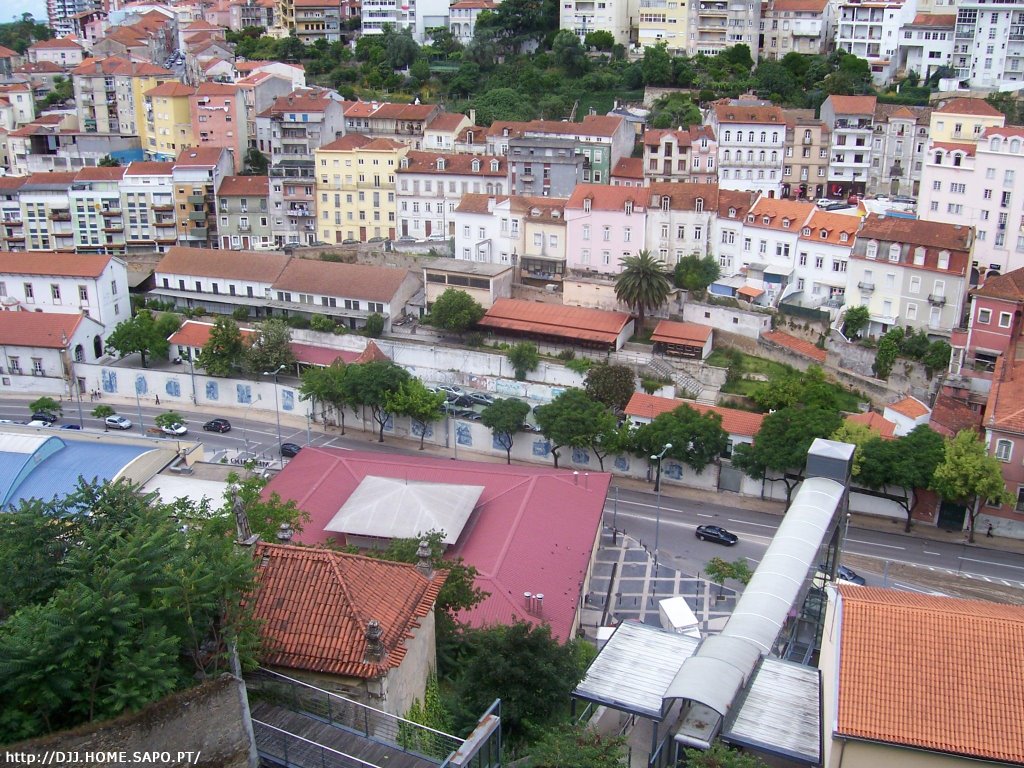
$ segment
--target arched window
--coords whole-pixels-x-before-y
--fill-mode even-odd
[[[749,131],[748,138],[748,142],[753,143],[755,139],[755,132],[753,131]]]
[[[1013,139],[1010,143],[1010,152],[1016,154],[1020,152],[1020,148],[1021,144],[1018,139]]]
[[[725,131],[724,136],[724,141],[726,142],[731,141],[731,131]]]
[[[900,245],[894,242],[889,248],[889,260],[894,262],[899,261],[900,255]]]
[[[1001,139],[998,137],[993,137],[990,142],[990,149],[993,151],[999,151],[1001,148]]]
[[[762,131],[760,135],[760,142],[762,143],[766,143],[767,139],[767,133],[768,132]]]
[[[963,155],[960,153],[955,153],[953,156],[953,166],[957,167],[961,166]]]
[[[935,154],[934,160],[935,164],[941,164],[942,162],[942,152],[938,150]]]
[[[778,143],[779,139],[779,135],[777,131],[773,131],[772,136],[772,143]]]
[[[771,154],[771,160],[773,163],[777,161],[778,157],[778,155],[777,151],[772,151]]]
[[[723,158],[723,162],[729,162],[731,159],[731,154],[730,150],[725,150],[724,153]]]
[[[695,204],[695,212],[703,212],[704,208],[704,200],[701,198],[697,198]]]
[[[472,171],[475,173],[480,171],[480,161],[476,159],[475,158],[472,162]]]
[[[665,194],[661,198],[661,211],[670,211],[670,204],[671,198]]]

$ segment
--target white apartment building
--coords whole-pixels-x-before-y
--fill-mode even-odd
[[[26,249],[30,251],[55,251],[74,252],[74,235],[68,198],[68,191],[78,173],[72,172],[55,172],[51,173],[38,173],[30,175],[20,189],[19,200]]]
[[[960,80],[969,80],[972,88],[997,88],[1003,83],[1024,81],[1024,5],[1014,1],[990,2],[986,0],[960,0],[956,7],[956,23],[952,63]]]
[[[931,76],[939,67],[951,66],[954,47],[954,33],[956,25],[956,13],[934,14],[918,13],[913,20],[902,28],[899,45],[899,60],[898,69],[908,73],[915,72],[924,80]]]
[[[126,265],[121,259],[107,255],[36,253],[29,260],[21,253],[0,252],[0,292],[4,309],[10,311],[38,312],[69,314],[86,314],[110,330],[120,322],[131,317]]]
[[[508,256],[511,252],[511,248],[505,245],[500,229],[499,217],[495,213],[496,205],[508,202],[508,196],[489,196],[485,194],[465,194],[454,210],[455,242],[455,258],[469,261],[477,261],[489,263],[510,263]],[[509,225],[508,218],[506,222],[507,234],[518,238],[520,225],[518,221]],[[506,254],[506,260],[502,260],[502,253]]]
[[[871,68],[873,80],[877,86],[887,83],[896,72],[901,29],[913,20],[916,14],[916,0],[876,0],[872,2],[861,2],[857,0],[839,0],[835,44],[837,49],[844,50],[868,61]]]
[[[799,235],[797,245],[797,255],[791,287],[794,294],[786,298],[805,307],[828,307],[837,311],[844,304],[850,256],[860,222],[859,216],[815,210],[804,224]]]
[[[882,104],[876,104],[874,116],[871,164],[869,168],[867,190],[869,194],[906,195],[918,196],[923,165],[928,142],[928,128],[932,108],[925,107]]]
[[[503,157],[450,154],[411,150],[401,159],[397,173],[396,199],[398,208],[398,235],[423,239],[435,236],[446,238],[455,236],[454,210],[463,196],[468,193],[500,196],[506,193],[507,160]]]
[[[172,170],[174,164],[170,162],[139,161],[130,163],[125,172],[120,184],[120,190],[123,219],[126,223],[125,242],[128,254],[163,253],[177,242],[175,208],[173,196]]]
[[[759,287],[766,291],[769,304],[774,306],[794,281],[799,236],[816,209],[814,203],[770,198],[761,196],[749,211],[745,219],[742,232],[743,242],[742,260],[747,269],[747,276],[752,282],[763,281]]]
[[[482,11],[493,11],[499,3],[494,0],[456,0],[449,8],[449,21],[448,28],[454,38],[464,45],[468,44],[474,37],[477,19]]]
[[[702,125],[676,129],[648,129],[643,136],[643,165],[644,177],[650,181],[661,182],[675,181],[711,184],[717,182],[717,144],[713,130],[710,126]]]
[[[978,144],[932,144],[925,162],[918,211],[922,219],[953,223],[974,228],[976,233],[971,266],[971,285],[976,284],[981,276],[1001,274],[1024,267],[1024,137],[1024,128],[1008,126],[987,128]]]
[[[722,189],[754,191],[770,197],[777,197],[781,194],[786,134],[786,121],[781,109],[763,102],[739,100],[716,102],[705,117],[706,124],[710,125],[718,142],[718,166],[719,184]]]
[[[414,40],[421,45],[425,43],[428,37],[427,30],[438,27],[447,27],[449,23],[449,3],[445,0],[363,0],[361,7],[361,32],[365,35],[383,34],[385,24],[397,29],[410,29]]]
[[[864,195],[872,162],[871,152],[876,98],[872,96],[850,96],[830,95],[822,105],[820,112],[821,119],[831,131],[831,146],[828,173],[828,195],[833,197],[846,196],[852,194]]]
[[[68,192],[68,198],[74,234],[74,246],[77,253],[98,252],[108,254],[125,254],[125,231],[119,186],[126,171],[126,167],[90,167],[80,171]]]
[[[743,229],[745,218],[756,200],[756,195],[748,192],[728,190],[720,188],[718,199],[717,215],[711,218],[711,234],[712,252],[717,254],[720,268],[723,275],[728,276],[735,275],[744,264],[744,242]]]
[[[588,33],[600,30],[609,32],[614,36],[616,44],[630,45],[632,2],[624,0],[564,0],[560,4],[559,28],[573,31],[583,41]],[[646,12],[646,3],[656,7],[660,3],[668,5],[667,0],[643,0],[645,7],[637,10],[639,16],[640,11]]]
[[[762,58],[779,59],[790,53],[821,55],[827,52],[833,36],[835,19],[833,4],[826,0],[769,0],[762,8],[760,53]]]
[[[717,214],[719,199],[719,189],[716,183],[653,183],[645,190],[649,195],[647,212],[645,246],[669,267],[673,267],[685,257],[695,255],[702,258],[713,253],[711,238],[712,220]]]
[[[685,55],[693,56],[700,53],[713,57],[725,49],[738,44],[745,44],[749,47],[754,61],[758,60],[761,5],[760,0],[700,0],[686,4],[689,12],[689,31]]]

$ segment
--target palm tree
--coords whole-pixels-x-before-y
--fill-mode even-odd
[[[636,256],[623,257],[620,261],[623,269],[616,281],[615,292],[617,299],[629,305],[638,316],[637,333],[643,330],[646,311],[656,309],[664,303],[672,290],[672,284],[666,272],[666,264],[655,257],[647,250],[640,250]]]

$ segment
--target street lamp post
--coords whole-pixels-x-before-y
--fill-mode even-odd
[[[666,443],[659,454],[651,455],[651,460],[657,462],[656,472],[655,489],[657,495],[655,540],[654,549],[656,567],[658,562],[659,552],[660,519],[661,505],[661,491],[660,478],[662,466],[662,461],[665,455],[672,447],[672,443]]]
[[[248,457],[247,424],[247,420],[249,413],[249,411],[254,404],[262,399],[261,395],[258,394],[256,399],[251,401],[246,407],[243,419],[243,440],[245,453]]]
[[[139,393],[139,383],[137,379],[134,384],[135,395],[137,403],[137,409],[139,422],[139,426],[140,432],[144,433],[143,424],[143,418],[141,408],[141,403]]]
[[[278,395],[277,391],[278,385],[278,375],[286,366],[282,363],[277,369],[272,372],[265,372],[261,375],[268,376],[273,376],[274,384],[274,392],[275,412],[277,432],[279,452],[280,452],[281,440],[281,433],[280,414],[278,404]]]
[[[197,405],[197,393],[194,369],[194,361],[192,357],[192,350],[190,346],[186,362],[189,364],[192,389],[192,401],[194,405]]]

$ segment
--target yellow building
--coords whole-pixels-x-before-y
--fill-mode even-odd
[[[664,43],[670,55],[684,55],[687,49],[688,13],[688,3],[684,0],[677,2],[655,2],[642,4],[639,10],[637,27],[638,45],[642,47],[651,47]]]
[[[947,101],[932,112],[930,120],[930,140],[934,143],[965,143],[976,144],[986,129],[992,127],[1003,127],[1005,120],[1005,116],[982,99],[955,97]]]
[[[143,113],[140,135],[143,150],[149,159],[163,161],[174,160],[182,149],[196,146],[191,123],[190,110],[190,97],[194,94],[195,89],[177,82],[167,82],[144,92]]]
[[[178,81],[156,76],[135,76],[127,79],[126,85],[131,95],[131,102],[133,106],[133,131],[137,133],[143,141],[143,146],[147,145],[145,139],[147,127],[147,111],[146,94],[166,82],[176,83]]]
[[[408,145],[389,139],[373,139],[360,134],[349,134],[315,150],[317,228],[320,240],[330,243],[341,243],[347,240],[364,242],[374,238],[394,239],[396,235],[397,206],[396,199],[396,170],[409,149]]]

